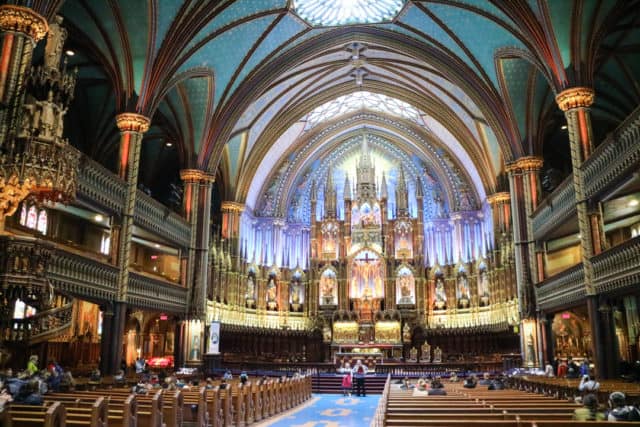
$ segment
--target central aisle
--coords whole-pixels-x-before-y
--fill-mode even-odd
[[[363,427],[369,425],[379,402],[381,395],[370,395],[366,397],[346,397],[334,394],[314,394],[310,401],[285,413],[257,424],[257,427]]]

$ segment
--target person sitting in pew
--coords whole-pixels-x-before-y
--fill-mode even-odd
[[[407,390],[415,388],[415,385],[411,384],[411,383],[408,376],[404,376],[406,377],[402,380],[401,386],[400,384],[400,389],[405,390]]]
[[[487,386],[491,384],[490,374],[487,372],[486,371],[483,375],[483,379],[478,382],[479,385],[487,385]]]
[[[458,378],[456,371],[452,372],[450,376],[449,381],[453,383],[459,382],[459,376]]]
[[[437,376],[432,380],[430,385],[432,390],[435,389],[442,389],[444,388],[444,384],[441,381],[441,377]]]
[[[478,382],[476,377],[473,373],[472,375],[468,377],[464,380],[463,387],[466,388],[476,388]]]
[[[4,385],[4,381],[0,381],[0,414],[2,413],[4,409],[6,404],[12,402],[13,398]]]
[[[584,375],[582,378],[580,383],[577,389],[582,392],[589,392],[589,393],[598,391],[600,386],[599,382],[596,381],[594,375]]]
[[[44,401],[42,394],[40,392],[40,388],[37,380],[32,380],[23,386],[22,386],[18,394],[14,396],[14,401],[19,404],[36,405],[42,405]]]
[[[428,391],[428,395],[430,396],[437,395],[447,395],[447,393],[445,389],[443,388],[433,388]]]
[[[620,392],[612,392],[609,397],[609,405],[610,409],[607,414],[607,421],[640,421],[640,411],[635,407],[631,405],[626,405],[626,397],[624,393]]]
[[[504,385],[503,378],[499,377],[498,377],[491,381],[491,382],[488,387],[488,390],[504,390],[505,386]]]
[[[418,381],[416,387],[417,390],[422,391],[427,391],[428,389],[428,383],[427,379],[423,376]]]
[[[605,413],[598,411],[598,402],[596,396],[593,394],[588,394],[582,399],[583,407],[574,410],[573,419],[579,421],[601,421],[605,419]]]

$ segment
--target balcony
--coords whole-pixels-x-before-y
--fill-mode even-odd
[[[132,305],[137,307],[170,312],[185,312],[187,304],[187,289],[165,280],[142,273],[134,272],[129,272],[129,284],[127,298],[127,302]]]
[[[95,208],[100,211],[107,212],[111,214],[120,215],[123,211],[126,194],[126,183],[113,173],[101,165],[82,154],[78,174],[77,198],[84,203]],[[190,240],[190,225],[185,219],[143,192],[138,190],[136,196],[136,202],[134,214],[134,223],[172,243],[182,247],[188,247]]]
[[[586,289],[584,285],[584,272],[583,265],[579,264],[564,271],[536,285],[535,290],[537,305],[539,309],[547,310],[564,305],[568,305],[577,303],[583,300],[586,295]]]
[[[640,160],[640,106],[611,134],[601,143],[591,156],[582,166],[584,177],[586,196],[589,200],[601,196],[615,187],[623,184],[626,179],[635,178],[634,173]],[[554,192],[544,199],[532,215],[532,222],[535,240],[541,240],[552,231],[561,225],[568,219],[575,216],[575,194],[571,175],[556,188]]]
[[[618,291],[626,291],[640,283],[640,235],[612,248],[592,258],[595,280],[595,288],[597,293],[608,293]]]
[[[115,266],[84,253],[75,251],[59,245],[53,253],[48,269],[47,274],[55,288],[61,291],[84,299],[109,301],[115,299],[117,294],[118,270]]]

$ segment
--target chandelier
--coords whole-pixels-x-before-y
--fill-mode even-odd
[[[29,196],[40,202],[67,202],[75,198],[76,186],[76,172],[80,153],[62,137],[65,113],[73,97],[78,70],[68,73],[66,69],[67,59],[61,65],[62,49],[68,32],[60,26],[63,19],[59,16],[50,24],[45,49],[44,65],[31,67],[27,72],[24,81],[25,100],[10,124],[8,136],[4,142],[0,141],[0,220],[14,213],[22,200]]]

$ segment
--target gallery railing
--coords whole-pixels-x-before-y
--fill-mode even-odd
[[[563,305],[581,301],[586,295],[586,290],[584,284],[584,269],[581,263],[575,266],[563,271],[544,281],[535,285],[536,300],[539,309],[545,310]]]
[[[187,289],[171,282],[147,275],[143,273],[134,272],[130,272],[127,299],[130,304],[137,307],[172,312],[185,312],[187,301]]]

